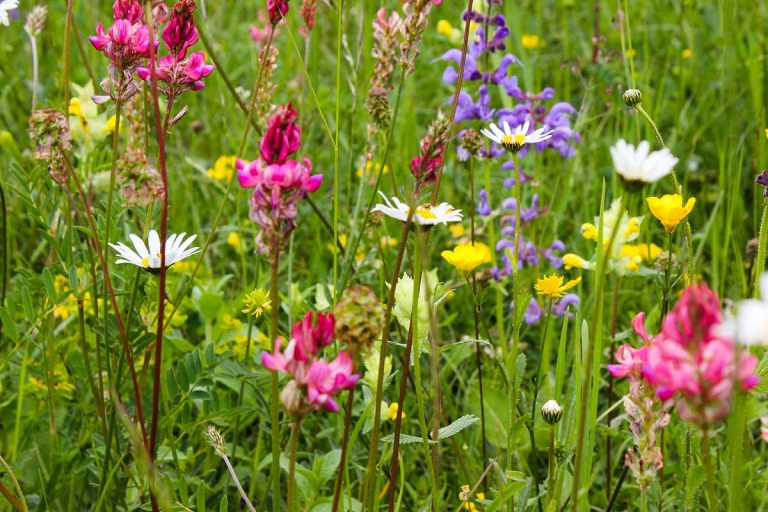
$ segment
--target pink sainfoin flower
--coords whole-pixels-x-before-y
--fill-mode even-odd
[[[273,26],[280,22],[287,13],[289,8],[289,0],[267,0],[266,5],[269,15],[270,21]]]
[[[298,210],[298,202],[309,193],[318,189],[322,181],[322,174],[311,174],[311,162],[306,158],[301,162],[287,159],[300,148],[301,134],[296,119],[296,111],[289,104],[278,108],[278,112],[272,117],[261,143],[261,157],[251,162],[236,159],[236,168],[241,186],[254,189],[251,200],[250,219],[261,227],[257,240],[260,252],[269,254],[272,258],[280,248],[283,242],[295,227]]]
[[[663,400],[669,400],[678,396],[677,409],[682,418],[707,430],[724,419],[730,411],[734,384],[742,391],[748,391],[757,385],[759,378],[754,372],[758,361],[746,351],[739,350],[735,342],[723,336],[719,327],[722,321],[720,302],[715,293],[705,285],[690,285],[684,292],[672,311],[663,320],[661,332],[651,340],[642,373],[645,380],[655,388],[657,396]]]
[[[96,97],[95,100],[100,102],[109,99],[125,101],[135,94],[138,90],[138,86],[132,76],[133,72],[150,54],[149,33],[148,28],[144,22],[144,13],[139,3],[134,0],[116,0],[113,6],[113,25],[107,30],[100,21],[96,28],[96,35],[89,37],[89,41],[95,49],[102,52],[110,60],[109,76],[100,83],[108,97]]]
[[[622,399],[627,416],[630,420],[630,430],[633,436],[634,447],[629,449],[625,457],[625,464],[629,467],[643,492],[647,492],[657,473],[663,466],[663,455],[661,450],[656,444],[657,435],[669,422],[670,417],[667,411],[671,407],[671,403],[660,400],[655,396],[655,391],[645,380],[642,373],[648,358],[650,340],[644,326],[644,313],[640,313],[635,318],[632,324],[635,331],[644,341],[644,345],[638,348],[625,344],[619,347],[616,353],[617,364],[608,365],[608,370],[614,377],[627,379],[629,383],[629,394]]]
[[[210,75],[214,66],[205,64],[205,54],[201,52],[194,52],[188,55],[186,51],[198,41],[199,36],[194,24],[193,14],[195,9],[195,0],[181,0],[174,5],[169,17],[168,22],[162,31],[162,37],[169,54],[160,58],[156,66],[155,73],[159,81],[158,85],[161,92],[170,98],[190,90],[196,91],[202,89],[205,85],[202,79]],[[151,70],[147,67],[140,67],[136,70],[141,80],[150,80]]]
[[[316,22],[316,16],[317,0],[303,0],[300,11],[304,21],[304,25],[299,30],[303,37],[307,37],[313,28]]]
[[[339,409],[334,397],[339,391],[352,388],[359,379],[359,375],[353,373],[354,365],[352,358],[347,352],[341,351],[331,363],[319,357],[320,351],[332,342],[335,322],[333,314],[325,315],[319,312],[314,326],[312,312],[308,312],[302,321],[297,322],[293,327],[290,340],[284,351],[280,351],[283,341],[280,337],[276,339],[273,353],[261,352],[262,365],[269,370],[290,375],[292,379],[281,392],[281,400],[290,415],[304,415],[312,411],[322,409],[335,412]]]

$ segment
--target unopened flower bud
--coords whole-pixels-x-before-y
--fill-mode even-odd
[[[358,285],[346,289],[343,293],[334,310],[335,321],[335,336],[340,342],[345,343],[353,350],[367,350],[380,334],[382,310],[380,302],[371,288],[364,285]]]
[[[642,99],[642,94],[640,90],[636,89],[629,89],[624,92],[623,97],[624,101],[628,106],[633,107],[641,103]]]
[[[482,148],[482,140],[479,133],[473,129],[466,129],[459,136],[459,144],[461,149],[469,156],[476,157],[479,155]]]
[[[555,425],[561,420],[563,413],[563,408],[554,400],[548,400],[543,406],[541,410],[541,414],[544,421],[551,425]]]

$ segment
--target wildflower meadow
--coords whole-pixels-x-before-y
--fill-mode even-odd
[[[0,511],[183,511],[360,512],[763,511],[768,509],[768,119],[766,100],[768,3],[742,0],[114,0],[0,0]]]

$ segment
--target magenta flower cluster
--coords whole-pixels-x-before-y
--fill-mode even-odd
[[[734,341],[722,335],[719,327],[722,322],[720,302],[716,294],[704,284],[688,286],[672,311],[663,320],[661,332],[652,338],[647,333],[639,316],[633,324],[635,331],[647,344],[638,350],[626,345],[620,347],[617,353],[618,364],[609,365],[608,369],[614,376],[623,377],[640,367],[640,373],[645,382],[654,389],[656,395],[661,401],[676,400],[678,412],[684,420],[708,429],[722,421],[730,411],[734,386],[740,391],[748,391],[758,384],[759,378],[754,372],[758,361],[745,350],[740,350]]]
[[[281,393],[281,400],[288,413],[292,415],[302,415],[315,410],[323,409],[334,412],[340,408],[334,398],[340,391],[353,388],[360,376],[354,373],[354,363],[352,358],[346,351],[340,351],[334,360],[330,363],[319,356],[321,350],[333,341],[335,320],[333,314],[325,315],[319,312],[314,326],[312,311],[306,313],[304,319],[294,324],[289,343],[281,353],[283,341],[279,336],[276,340],[273,353],[262,352],[261,357],[263,366],[271,371],[288,374],[292,378]]]
[[[277,114],[273,115],[261,143],[260,159],[250,162],[236,159],[236,168],[241,187],[254,188],[251,200],[250,219],[262,228],[257,239],[260,252],[274,255],[291,232],[295,228],[299,201],[319,188],[322,182],[322,174],[311,174],[311,162],[306,158],[301,162],[287,159],[299,149],[301,141],[301,131],[296,121],[297,115],[290,103],[278,108]]]
[[[102,23],[98,23],[95,35],[88,39],[95,48],[104,53],[110,62],[110,76],[102,83],[102,87],[113,100],[125,101],[139,90],[133,75],[134,71],[143,80],[149,80],[151,73],[148,61],[154,51],[150,42],[150,34],[141,5],[135,0],[116,0],[113,6],[114,24],[106,31]],[[174,5],[167,24],[162,31],[162,38],[170,54],[160,58],[155,69],[161,91],[171,98],[188,90],[198,90],[204,87],[203,78],[211,74],[214,66],[205,64],[205,55],[201,52],[194,52],[187,56],[187,50],[198,41],[199,36],[194,24],[193,15],[195,8],[194,0],[181,0]],[[168,8],[161,2],[153,11],[156,22],[164,23]],[[155,41],[154,52],[160,45]],[[108,99],[96,97],[97,102]]]
[[[162,38],[169,53],[159,59],[155,72],[159,82],[159,89],[170,98],[189,90],[201,90],[205,85],[202,79],[211,74],[214,66],[205,64],[205,54],[201,52],[194,52],[187,56],[187,50],[197,42],[199,38],[198,32],[194,24],[193,14],[195,9],[195,0],[181,0],[174,5],[167,24],[162,31]],[[149,80],[151,75],[150,67],[140,67],[136,69],[140,79]]]

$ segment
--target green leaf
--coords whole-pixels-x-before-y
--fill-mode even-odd
[[[501,509],[509,499],[513,497],[527,485],[525,481],[512,480],[514,481],[509,482],[493,501],[485,510],[485,512],[495,512]]]
[[[318,478],[321,485],[326,482],[332,477],[333,477],[340,463],[341,457],[341,449],[335,449],[321,456],[315,458],[314,464],[313,468]]]
[[[456,434],[474,424],[480,421],[480,419],[473,415],[464,415],[445,427],[440,428],[438,432],[439,434],[438,438],[441,439],[451,437]]]
[[[413,444],[422,442],[422,438],[420,437],[402,434],[400,436],[400,445]],[[380,441],[382,443],[394,443],[394,434],[389,434],[389,435],[382,437]]]
[[[224,495],[221,500],[220,504],[219,509],[220,512],[227,512],[228,510],[228,496]]]
[[[77,266],[72,265],[69,270],[69,283],[70,289],[75,293],[73,294],[78,295],[79,283],[77,272]]]
[[[703,467],[699,465],[692,465],[688,473],[688,480],[685,495],[686,510],[692,510],[696,508],[696,495],[699,488],[704,483],[705,477],[705,473]]]
[[[3,330],[3,335],[14,341],[19,341],[18,332],[11,316],[8,311],[4,308],[0,308],[0,324],[2,324]]]
[[[446,351],[462,346],[469,344],[473,344],[477,343],[482,345],[491,346],[490,341],[482,339],[476,339],[467,337],[452,343],[445,344],[440,347],[440,352]]]
[[[205,512],[206,510],[205,485],[203,481],[197,485],[196,496],[197,512]]]
[[[52,276],[50,271],[48,268],[44,268],[42,274],[42,278],[46,293],[50,301],[54,303],[58,302],[58,295],[56,292]]]
[[[441,440],[451,437],[456,434],[479,421],[479,418],[473,415],[466,415],[459,418],[447,426],[439,429],[439,434],[438,439]],[[422,437],[402,434],[400,436],[400,445],[419,443],[423,441]],[[394,433],[381,438],[381,443],[394,443]],[[429,444],[435,444],[439,441],[430,439]]]
[[[756,370],[756,373],[760,378],[759,384],[754,388],[753,393],[758,393],[760,394],[768,392],[768,351],[763,356]]]

